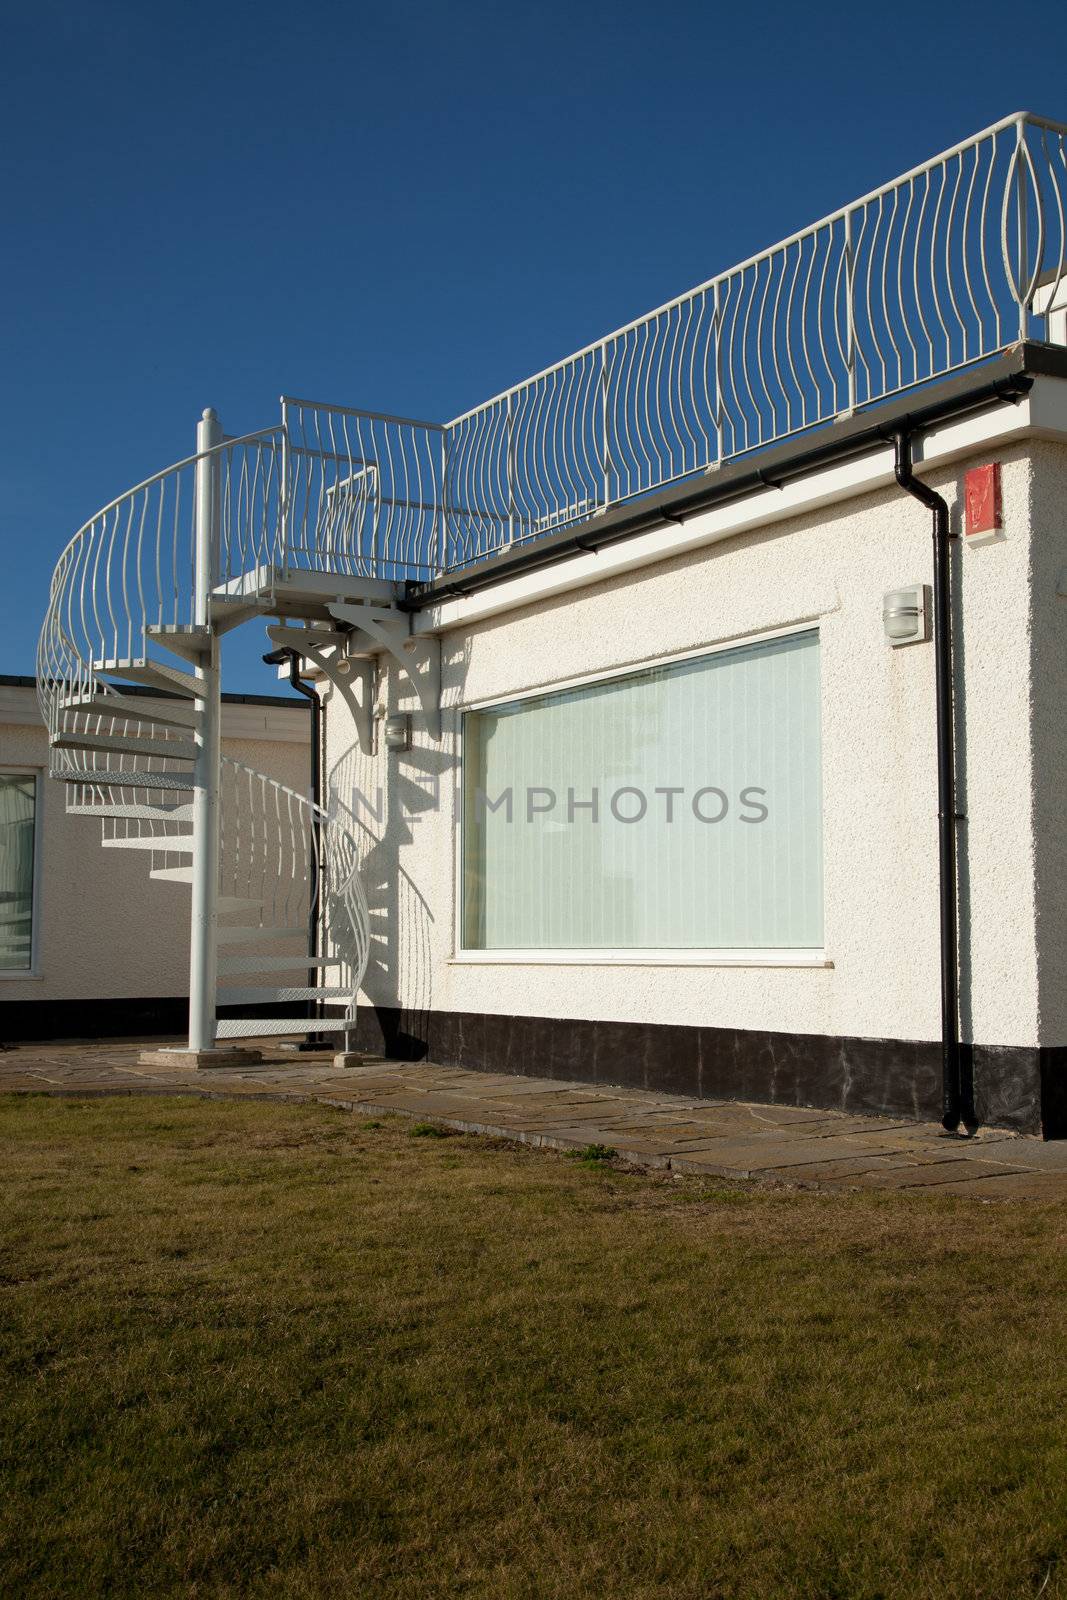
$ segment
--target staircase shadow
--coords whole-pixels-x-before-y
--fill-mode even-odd
[[[363,991],[375,1013],[378,1033],[365,1017],[358,1030],[361,1043],[380,1049],[391,1059],[414,1061],[426,1058],[434,999],[434,937],[451,947],[447,930],[437,928],[431,900],[404,866],[416,842],[416,828],[431,825],[439,811],[451,815],[457,803],[458,744],[455,712],[443,707],[441,741],[431,740],[413,694],[399,672],[391,667],[383,670],[379,694],[389,715],[410,714],[413,733],[411,749],[391,752],[381,748],[380,724],[376,726],[376,753],[368,756],[353,739],[336,749],[331,739],[330,709],[344,727],[347,720],[342,703],[330,694],[324,698],[326,803],[347,820],[361,846],[360,867],[370,915],[370,953]],[[442,653],[442,699],[457,700],[467,654],[466,645],[459,651]],[[440,876],[438,905],[451,903],[452,851],[446,842],[447,861],[422,854],[419,859]],[[451,826],[440,828],[441,840],[451,841],[455,832]],[[445,683],[457,686],[447,695]]]

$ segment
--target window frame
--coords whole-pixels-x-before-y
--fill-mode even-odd
[[[453,940],[449,966],[530,966],[733,967],[833,968],[825,946],[825,851],[822,862],[824,899],[823,946],[814,948],[764,947],[756,949],[726,948],[595,948],[539,947],[482,949],[463,945],[464,913],[463,897],[465,744],[464,721],[465,715],[612,681],[688,661],[704,659],[752,645],[813,633],[818,640],[820,720],[822,715],[822,628],[818,618],[793,621],[786,626],[739,635],[708,645],[652,657],[613,668],[573,676],[513,692],[459,702],[455,708],[455,742],[459,780],[455,792],[455,812],[453,870]],[[821,743],[820,760],[823,800],[821,819],[825,821],[825,742]]]
[[[24,981],[40,979],[42,975],[39,964],[40,942],[41,873],[42,864],[44,769],[30,765],[0,763],[0,776],[28,776],[34,779],[34,825],[33,876],[31,899],[31,929],[30,962],[27,967],[7,967],[0,964],[0,981]]]

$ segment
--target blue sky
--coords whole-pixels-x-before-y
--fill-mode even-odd
[[[193,448],[196,415],[213,403],[232,434],[273,423],[280,392],[443,420],[1009,112],[1025,108],[1067,121],[1067,11],[1044,8],[1036,25],[997,4],[892,7],[601,3],[356,3],[147,5],[120,0],[35,0],[33,7],[5,7],[1,108],[3,164],[2,505],[6,589],[4,671],[29,671],[54,556],[99,504]],[[231,652],[227,688],[271,691],[256,624]]]

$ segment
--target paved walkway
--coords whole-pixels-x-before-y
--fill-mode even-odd
[[[703,1101],[637,1090],[613,1090],[580,1084],[373,1059],[356,1068],[337,1070],[330,1054],[287,1055],[271,1040],[246,1042],[262,1050],[263,1062],[243,1068],[200,1071],[139,1062],[140,1044],[124,1041],[27,1044],[0,1054],[0,1091],[76,1094],[187,1093],[226,1098],[261,1097],[319,1101],[363,1114],[397,1114],[561,1150],[603,1144],[634,1165],[737,1179],[753,1178],[803,1187],[927,1191],[991,1199],[1067,1199],[1067,1141],[1049,1143],[996,1130],[982,1131],[973,1141],[948,1136],[935,1124],[778,1106]]]

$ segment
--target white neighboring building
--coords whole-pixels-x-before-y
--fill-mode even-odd
[[[66,812],[63,786],[48,781],[48,741],[32,678],[0,675],[0,1042],[36,1038],[183,1033],[187,1019],[189,962],[188,896],[179,885],[147,885],[143,865],[131,852],[99,848],[99,822]],[[303,793],[309,780],[309,719],[307,702],[296,697],[226,695],[223,708],[223,748],[227,754]],[[138,708],[147,714],[149,696],[135,695]]]

